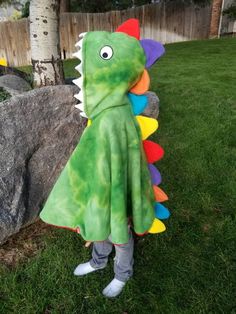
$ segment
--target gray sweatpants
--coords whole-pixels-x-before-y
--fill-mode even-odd
[[[127,244],[118,245],[114,245],[116,254],[114,260],[114,268],[115,278],[121,281],[125,282],[132,276],[133,272],[133,265],[134,261],[133,258],[134,242],[132,232],[133,231],[129,230],[129,240]],[[107,240],[93,243],[92,258],[90,261],[90,265],[94,268],[104,268],[108,261],[108,257],[111,252],[113,247],[113,242],[112,244],[110,235]]]

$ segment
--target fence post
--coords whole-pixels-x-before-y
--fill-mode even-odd
[[[220,28],[222,12],[224,0],[213,0],[212,6],[211,19],[210,27],[209,38],[219,38],[220,36]]]

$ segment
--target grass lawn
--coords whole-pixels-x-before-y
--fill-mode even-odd
[[[163,176],[162,188],[168,193],[170,200],[166,204],[171,210],[173,216],[166,222],[168,230],[164,234],[147,236],[137,241],[135,253],[135,276],[130,280],[121,296],[114,300],[105,299],[100,293],[113,277],[113,263],[112,258],[106,269],[82,278],[73,277],[73,270],[78,263],[88,260],[90,256],[90,250],[83,247],[83,242],[78,235],[65,230],[55,229],[51,236],[44,236],[45,248],[36,256],[12,269],[2,267],[1,287],[3,291],[0,313],[119,313],[158,313],[163,314],[182,313],[236,313],[236,233],[235,210],[236,171],[235,167],[236,151],[236,39],[206,40],[166,45],[166,56],[150,70],[152,82],[151,90],[157,93],[161,101],[159,121],[159,129],[154,137],[165,148],[165,157],[157,165]],[[75,59],[64,62],[66,76],[74,76]]]
[[[10,96],[11,95],[7,92],[1,87],[0,88],[0,102],[1,102],[9,98]]]

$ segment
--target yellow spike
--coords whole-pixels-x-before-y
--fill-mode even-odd
[[[91,125],[92,121],[91,119],[88,119],[87,123],[87,127],[89,127]]]
[[[0,58],[0,65],[5,66],[7,66],[7,60],[3,58]]]
[[[139,114],[136,118],[139,124],[141,131],[142,135],[142,139],[145,140],[147,138],[157,130],[158,126],[158,121],[155,119],[143,116],[139,116]]]
[[[160,220],[155,218],[151,227],[148,232],[153,234],[158,233],[164,232],[166,229],[165,225]]]

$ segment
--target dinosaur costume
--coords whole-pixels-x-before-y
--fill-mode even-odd
[[[78,144],[54,186],[40,215],[42,220],[53,225],[69,228],[79,233],[87,241],[104,241],[110,234],[114,244],[123,244],[128,242],[127,225],[130,221],[135,232],[140,235],[147,233],[157,233],[165,230],[165,225],[159,220],[168,218],[169,210],[159,203],[167,200],[166,194],[157,186],[161,179],[160,174],[153,164],[163,156],[163,149],[157,144],[145,139],[157,129],[158,125],[157,120],[138,115],[147,107],[147,98],[144,94],[148,89],[150,80],[146,68],[150,67],[165,51],[161,44],[151,40],[139,40],[139,27],[137,19],[130,19],[119,27],[114,33],[99,31],[90,32],[81,34],[82,39],[75,45],[80,49],[74,54],[82,61],[76,68],[82,76],[73,81],[80,88],[80,93],[74,96],[81,102],[75,106],[82,111],[81,115],[89,119],[87,127],[84,131]]]

